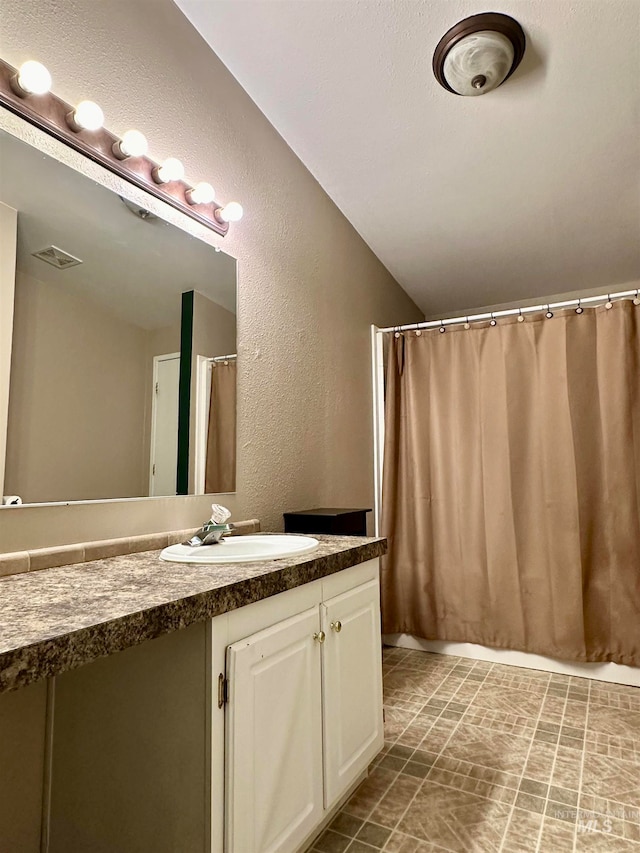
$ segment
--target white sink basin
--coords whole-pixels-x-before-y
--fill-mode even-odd
[[[270,560],[299,555],[315,550],[319,545],[318,540],[312,537],[297,535],[268,535],[253,534],[224,538],[219,544],[193,547],[181,544],[169,546],[161,552],[160,559],[173,562],[204,564],[235,563]]]

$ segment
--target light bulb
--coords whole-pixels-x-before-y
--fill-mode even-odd
[[[192,204],[208,204],[214,201],[215,197],[215,189],[208,183],[204,182],[200,182],[192,189],[187,190],[186,195],[187,201]]]
[[[83,130],[95,131],[100,129],[103,125],[104,121],[104,115],[102,109],[95,103],[88,100],[84,100],[78,104],[74,110],[67,116],[68,122],[71,128],[76,131]]]
[[[184,166],[178,159],[169,157],[165,160],[162,165],[154,168],[152,173],[155,181],[158,183],[166,183],[180,180],[184,175]]]
[[[235,222],[240,220],[243,215],[243,207],[236,201],[227,203],[223,208],[216,211],[216,216],[224,222]]]
[[[50,90],[52,83],[51,75],[45,66],[39,62],[30,59],[21,65],[15,78],[15,82],[17,85],[18,94],[32,94],[41,95],[46,93]]]
[[[114,143],[113,148],[114,155],[120,159],[124,159],[128,157],[137,157],[144,156],[148,149],[148,145],[146,137],[140,132],[136,130],[128,130],[122,137],[122,139]]]

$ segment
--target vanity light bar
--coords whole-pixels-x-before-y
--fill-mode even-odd
[[[230,222],[237,222],[242,216],[242,206],[235,201],[222,205],[215,202],[215,192],[210,184],[203,182],[191,187],[184,180],[184,166],[175,158],[169,158],[158,165],[146,156],[148,144],[143,134],[136,130],[128,130],[120,139],[103,127],[104,117],[102,110],[95,102],[84,100],[74,107],[51,93],[51,76],[45,66],[38,62],[30,60],[17,69],[0,59],[0,105],[121,177],[223,236],[228,232]]]

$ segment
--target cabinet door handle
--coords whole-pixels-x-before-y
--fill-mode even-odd
[[[319,632],[313,634],[313,639],[317,641],[317,642],[321,644],[325,642],[326,636],[324,632],[323,631],[319,631]]]
[[[337,633],[339,633],[342,629],[342,625],[341,621],[337,620],[335,622],[331,622],[330,625],[331,629],[332,629]]]

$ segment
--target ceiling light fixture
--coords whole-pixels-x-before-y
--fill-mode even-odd
[[[524,54],[526,43],[525,34],[519,23],[509,16],[499,13],[482,13],[462,20],[449,30],[438,43],[433,56],[433,72],[439,83],[449,91],[462,96],[475,96],[485,94],[500,86],[517,68]]]

